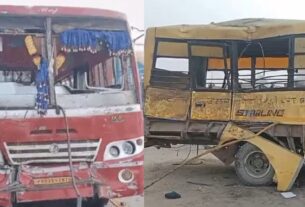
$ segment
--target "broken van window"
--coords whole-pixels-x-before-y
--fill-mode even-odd
[[[185,89],[188,88],[190,83],[189,78],[189,60],[185,58],[170,58],[158,57],[156,60],[156,64],[154,69],[152,70],[151,83],[152,85],[157,86],[173,88]]]

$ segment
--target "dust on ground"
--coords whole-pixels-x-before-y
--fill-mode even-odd
[[[216,158],[211,154],[203,157],[199,160],[189,165],[184,166],[151,187],[145,190],[145,207],[224,207],[222,206],[231,207],[242,206],[253,207],[268,206],[280,207],[284,206],[303,207],[305,202],[305,183],[304,185],[305,170],[302,170],[295,187],[291,191],[296,194],[295,198],[286,199],[282,197],[280,193],[276,191],[276,186],[260,187],[255,187],[243,186],[238,180],[233,165],[229,166],[225,166]],[[191,150],[189,157],[194,157],[197,153],[197,146],[182,145],[175,148],[165,149],[156,149],[155,147],[145,148],[145,185],[147,185],[185,159]],[[171,191],[175,191],[182,195],[181,199],[171,200],[165,199],[164,194]],[[199,149],[199,153],[204,151]]]

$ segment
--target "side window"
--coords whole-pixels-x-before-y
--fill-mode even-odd
[[[27,85],[31,84],[33,82],[34,78],[34,72],[32,71],[26,70],[20,71],[14,70],[8,71],[10,70],[2,70],[2,68],[0,68],[0,82],[14,82],[21,83]]]
[[[294,87],[300,88],[303,87],[304,89],[305,85],[305,37],[297,37],[299,38],[295,38],[294,47]]]
[[[136,87],[135,88],[134,74],[132,69],[131,58],[129,57],[124,57],[123,60],[123,67],[126,71],[126,73],[125,73],[127,77],[126,76],[127,85],[126,89],[129,90],[135,91]]]
[[[229,74],[229,60],[226,56],[225,46],[207,45],[203,45],[206,43],[202,43],[201,45],[192,44],[189,46],[191,51],[190,58],[190,62],[191,70],[194,71],[194,76],[195,82],[194,82],[196,89],[221,89],[219,90],[229,89],[230,85]]]
[[[113,88],[121,88],[123,85],[123,70],[121,60],[119,57],[112,57],[108,59],[107,60],[97,64],[91,68],[89,69],[88,78],[88,86],[91,87]]]
[[[153,68],[151,73],[150,84],[153,86],[169,88],[182,89],[190,89],[189,61],[187,51],[187,43],[163,42],[158,42],[158,48],[156,48],[155,64]]]
[[[288,57],[255,57],[251,59],[249,57],[249,62],[248,66],[242,64],[242,61],[245,62],[244,58],[239,60],[239,67],[238,71],[239,75],[239,84],[241,89],[254,89],[256,90],[272,88],[283,88],[287,87],[288,79]],[[252,64],[252,69],[251,67]]]
[[[242,42],[238,44],[238,52],[237,50],[238,58],[237,62],[238,64],[238,85],[241,90],[260,90],[278,88],[287,88],[288,84],[289,58],[289,38],[273,38],[259,41],[247,42]]]

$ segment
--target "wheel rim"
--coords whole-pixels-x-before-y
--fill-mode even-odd
[[[270,170],[271,170],[271,166],[266,156],[260,151],[253,151],[246,156],[244,160],[245,168],[248,174],[255,178],[261,178],[267,175]]]

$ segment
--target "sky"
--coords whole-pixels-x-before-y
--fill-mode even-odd
[[[292,19],[305,19],[305,1],[301,0],[226,0],[145,0],[145,7],[144,11],[145,21],[145,27],[158,26],[177,24],[207,24],[211,22],[217,22],[235,19],[246,18],[269,18]]]

